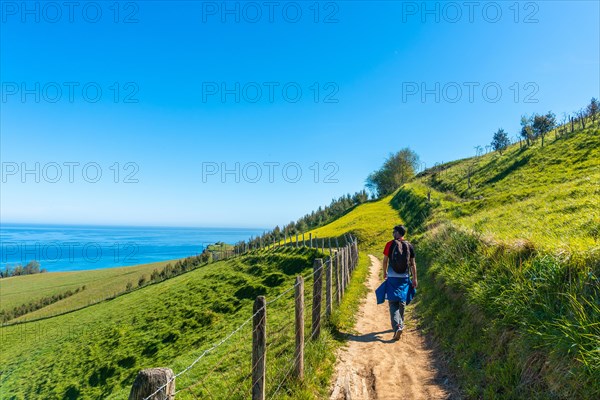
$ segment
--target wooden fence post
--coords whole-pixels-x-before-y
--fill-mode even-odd
[[[344,248],[340,248],[340,269],[341,280],[340,282],[342,296],[345,292],[345,255]]]
[[[302,233],[302,242],[303,240],[302,246],[304,247],[306,242],[305,241],[305,235],[306,234]]]
[[[340,262],[340,253],[338,249],[335,254],[336,284],[337,300],[337,304],[341,304],[341,283]]]
[[[296,344],[295,351],[295,375],[299,380],[303,380],[304,376],[304,280],[302,276],[296,276],[295,297],[295,340]]]
[[[266,302],[264,296],[258,296],[254,302],[253,313],[254,314],[253,321],[252,356],[252,400],[265,400],[266,364]]]
[[[309,247],[312,248],[313,248],[313,244],[312,233],[309,233]]]
[[[344,253],[343,248],[340,248],[340,271],[341,279],[340,281],[342,296],[345,292],[345,281],[344,262]]]
[[[351,273],[354,269],[354,249],[353,242],[351,242],[349,246],[349,250],[351,261]]]
[[[311,338],[315,339],[320,337],[321,319],[322,295],[322,269],[323,263],[322,259],[315,259],[313,266],[313,293],[312,316],[312,333]]]
[[[333,259],[330,257],[325,269],[326,277],[326,314],[329,319],[332,313],[332,267]]]
[[[296,235],[296,248],[300,247],[299,246],[298,240],[299,242],[299,236],[297,232]]]
[[[349,263],[350,267],[349,269],[351,274],[354,268],[354,255],[353,246],[353,242],[351,241],[348,246],[348,249],[350,261]]]
[[[349,280],[349,264],[348,249],[347,244],[343,249],[344,269],[343,268],[344,274],[344,280],[343,278],[344,284],[344,294],[346,290]]]
[[[173,400],[175,397],[175,380],[173,371],[168,368],[152,368],[140,371],[134,381],[129,396],[129,400],[142,400],[149,396],[161,387],[166,384],[166,386],[149,399],[154,400]]]

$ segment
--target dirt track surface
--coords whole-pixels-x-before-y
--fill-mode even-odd
[[[400,341],[392,341],[393,332],[391,328],[387,301],[377,306],[374,291],[380,284],[381,261],[369,254],[371,260],[370,273],[368,280],[369,293],[360,308],[359,315],[355,329],[358,333],[349,335],[348,345],[338,352],[335,376],[331,390],[330,400],[380,399],[385,400],[459,399],[456,393],[450,386],[448,378],[435,358],[435,352],[428,346],[425,338],[415,326],[415,321],[411,318],[412,306],[408,306],[405,315],[407,325]]]

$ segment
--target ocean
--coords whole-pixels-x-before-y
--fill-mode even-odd
[[[18,264],[25,265],[33,260],[38,261],[41,267],[51,272],[98,269],[149,263],[185,257],[200,254],[207,245],[220,241],[231,244],[262,234],[266,229],[236,228],[197,228],[151,227],[101,226],[2,224],[0,228],[0,266],[3,270],[6,265],[14,266]]]

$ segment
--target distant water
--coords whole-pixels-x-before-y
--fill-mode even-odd
[[[33,260],[39,261],[41,267],[51,272],[84,270],[136,265],[185,257],[200,254],[207,245],[219,241],[231,244],[262,234],[265,229],[227,228],[189,228],[88,226],[1,224],[0,229],[0,266],[20,264],[24,265]]]

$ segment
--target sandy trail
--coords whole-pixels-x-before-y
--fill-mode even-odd
[[[405,316],[407,325],[400,341],[392,341],[393,332],[391,329],[387,302],[377,305],[374,291],[381,282],[380,277],[381,263],[376,257],[369,255],[371,262],[368,284],[369,292],[364,303],[360,307],[358,320],[355,328],[358,334],[349,336],[349,344],[338,352],[336,370],[330,400],[382,399],[388,400],[454,399],[458,397],[448,383],[449,379],[436,363],[433,350],[427,346],[425,338],[415,326],[415,322],[411,315],[412,306],[408,306]]]

